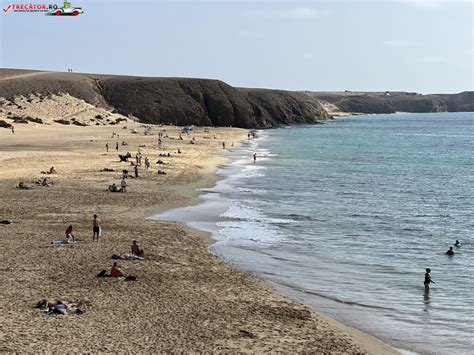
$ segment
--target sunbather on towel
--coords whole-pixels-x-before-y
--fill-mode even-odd
[[[75,302],[65,302],[60,300],[42,299],[37,303],[36,307],[44,310],[45,313],[50,314],[67,314],[68,312],[72,313],[81,314],[84,312],[79,308],[81,305],[81,303],[77,301]]]
[[[17,186],[18,189],[21,189],[28,190],[33,188],[27,185],[23,182],[19,182],[19,184]]]

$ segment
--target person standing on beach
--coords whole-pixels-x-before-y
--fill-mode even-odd
[[[127,183],[125,179],[126,178],[122,178],[121,183],[121,192],[126,192]]]
[[[431,269],[426,267],[425,272],[426,270],[424,280],[425,293],[429,293],[430,288],[430,284],[434,282],[431,277]]]
[[[224,150],[225,148],[225,142],[222,142],[222,146]]]
[[[99,239],[100,233],[100,220],[98,219],[96,214],[94,214],[93,219],[93,241],[94,241],[96,237],[98,242]]]
[[[108,152],[109,148],[108,141],[105,146],[106,148],[106,152]]]
[[[118,152],[119,149],[119,145],[117,141],[116,143],[116,149]]]
[[[257,156],[255,152],[253,155],[254,164],[256,161]]]
[[[11,129],[12,133],[15,134],[14,126],[12,124]]]

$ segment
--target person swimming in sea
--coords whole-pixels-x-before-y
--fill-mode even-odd
[[[462,245],[460,244],[459,240],[456,240],[455,244],[454,245],[454,246],[459,247]]]
[[[451,256],[453,256],[455,254],[453,250],[453,247],[449,247],[451,248],[446,252],[446,255]]]
[[[426,268],[425,271],[424,282],[425,292],[428,293],[430,289],[430,284],[434,282],[431,277],[431,270],[430,268]]]

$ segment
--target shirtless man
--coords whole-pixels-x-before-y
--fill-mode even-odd
[[[99,239],[100,229],[100,220],[98,219],[96,214],[94,214],[93,223],[93,241],[94,241],[96,237],[98,242]]]

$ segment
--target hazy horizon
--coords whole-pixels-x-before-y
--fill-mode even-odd
[[[302,91],[404,91],[426,93],[452,93],[473,90],[473,3],[469,1],[420,0],[366,1],[297,1],[293,2],[247,1],[156,1],[104,1],[100,3],[85,0],[72,2],[72,6],[82,6],[84,14],[74,17],[51,17],[36,13],[15,13],[2,11],[0,29],[0,68],[65,71],[69,68],[82,73],[161,77],[183,77],[217,79],[234,86]],[[2,0],[2,7],[21,2]]]

